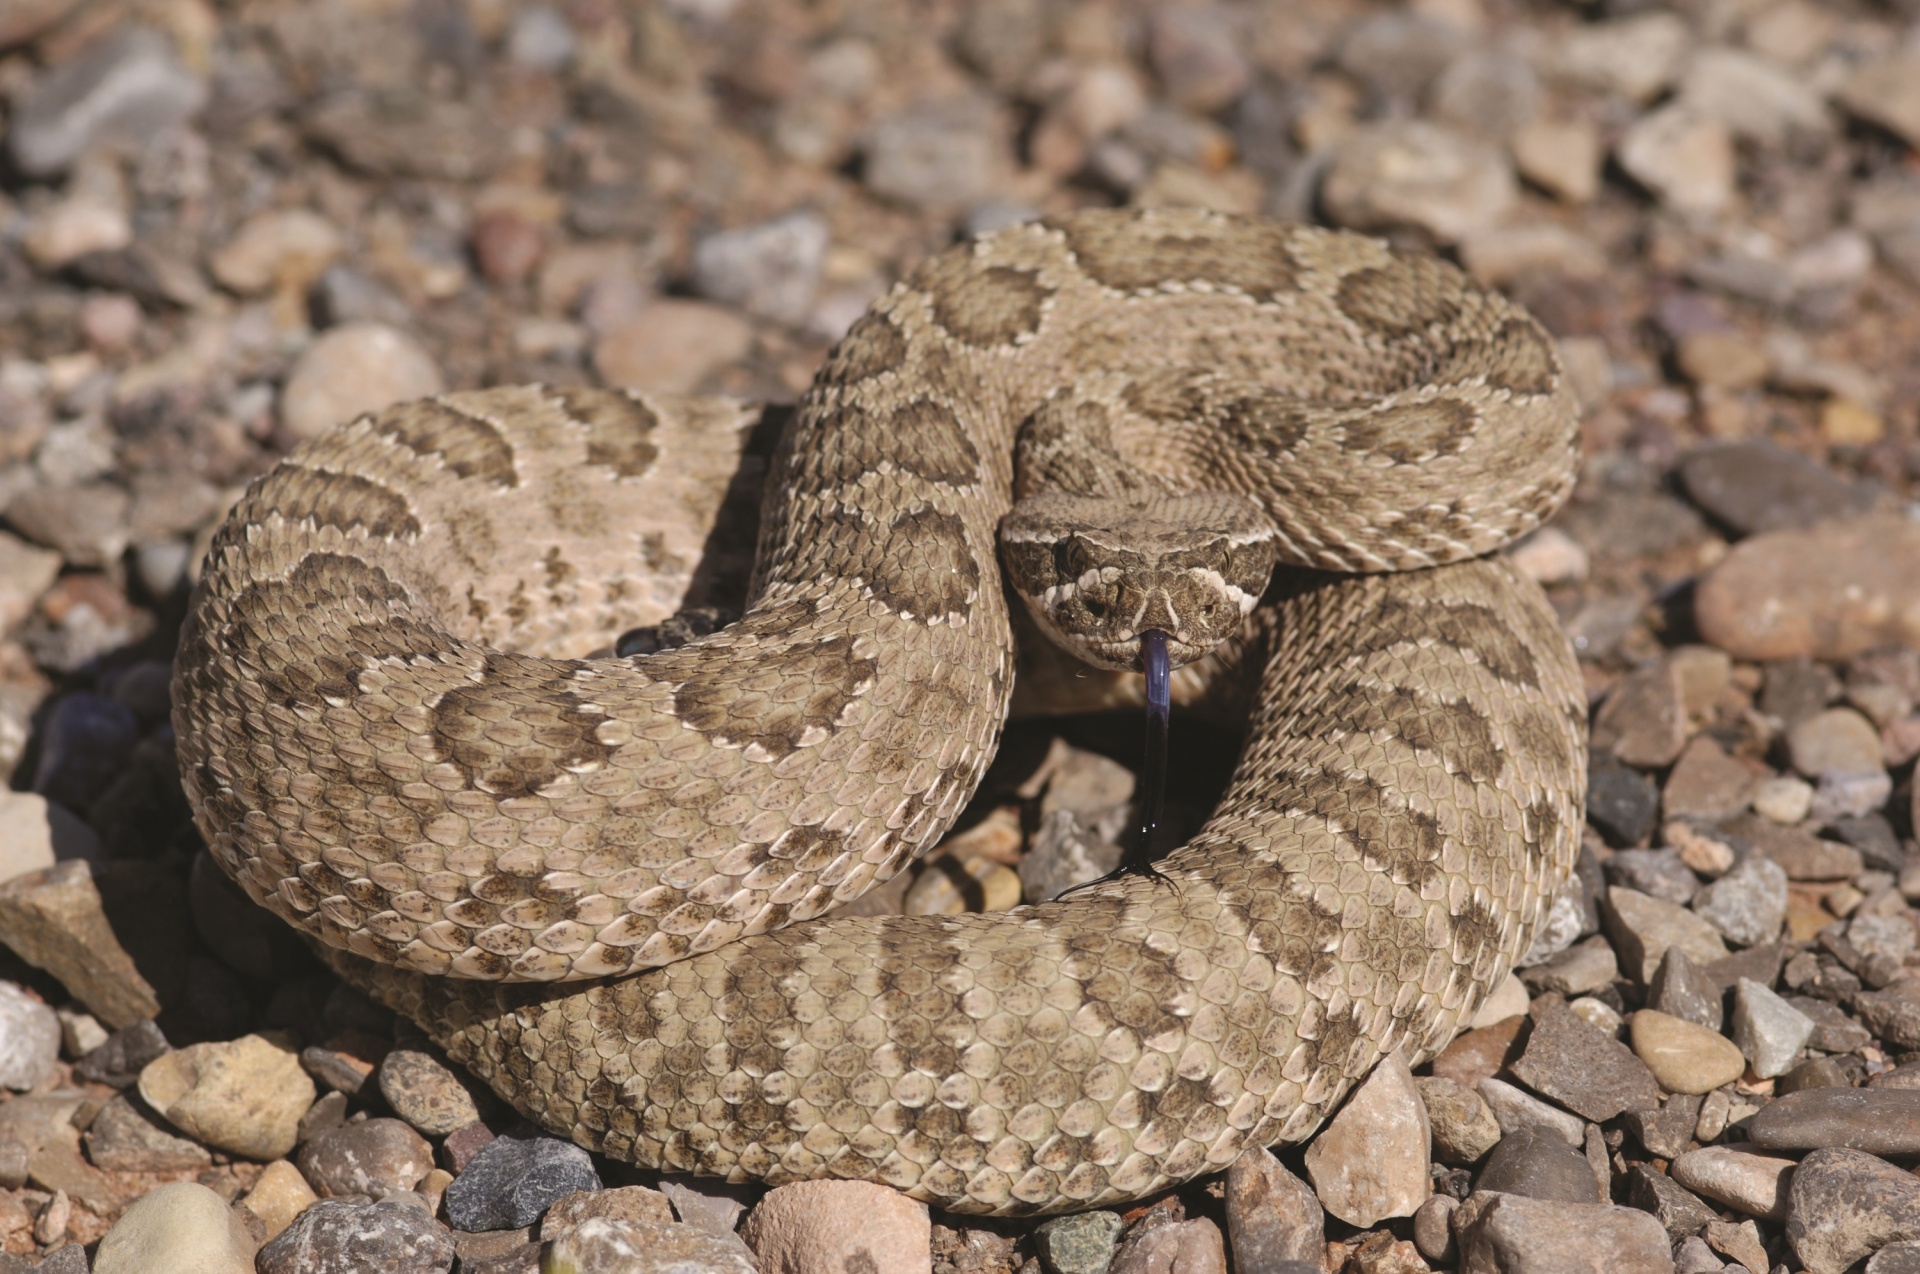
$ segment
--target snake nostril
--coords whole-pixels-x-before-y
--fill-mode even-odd
[[[1109,609],[1109,605],[1105,599],[1089,595],[1083,598],[1083,606],[1090,617],[1097,620],[1105,618]]]

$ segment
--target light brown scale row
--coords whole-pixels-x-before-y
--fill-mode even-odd
[[[1584,707],[1569,652],[1538,592],[1501,566],[1475,562],[1399,575],[1297,578],[1284,588],[1246,754],[1216,817],[1166,864],[1174,889],[1127,881],[1069,902],[980,917],[806,921],[897,871],[945,833],[991,758],[1011,690],[1013,649],[993,533],[1011,498],[1014,433],[1061,386],[1078,385],[1077,413],[1104,413],[1125,463],[1183,490],[1219,481],[1266,503],[1299,566],[1395,570],[1470,557],[1536,525],[1571,481],[1572,418],[1551,345],[1531,320],[1449,268],[1351,236],[1181,212],[1095,214],[1014,229],[936,258],[882,301],[832,354],[776,455],[746,618],[688,646],[637,659],[582,658],[622,628],[661,618],[643,563],[684,557],[662,526],[715,495],[676,467],[741,417],[705,400],[525,388],[451,396],[356,422],[292,457],[255,487],[213,545],[176,669],[176,721],[185,786],[213,855],[255,898],[333,950],[351,979],[404,1010],[524,1112],[588,1145],[642,1164],[777,1181],[828,1175],[880,1180],[960,1211],[1035,1212],[1114,1202],[1228,1163],[1243,1145],[1304,1138],[1383,1051],[1437,1049],[1522,947],[1577,845]],[[585,990],[513,985],[587,977]]]

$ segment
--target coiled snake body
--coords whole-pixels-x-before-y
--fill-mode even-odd
[[[299,450],[256,483],[212,544],[176,665],[175,718],[184,784],[213,857],[257,900],[326,946],[349,979],[409,1016],[517,1108],[584,1145],[647,1166],[777,1182],[827,1176],[879,1180],[953,1211],[1027,1213],[1097,1206],[1228,1165],[1244,1147],[1305,1138],[1381,1056],[1397,1048],[1416,1062],[1447,1042],[1525,945],[1576,852],[1584,779],[1584,698],[1568,646],[1538,589],[1486,554],[1550,514],[1572,483],[1574,417],[1552,344],[1530,318],[1442,263],[1352,235],[1182,211],[1088,213],[1010,229],[935,257],[876,305],[829,356],[775,455],[747,614],[712,636],[641,658],[574,658],[658,614],[646,563],[672,555],[650,521],[676,500],[675,453],[737,423],[738,409],[701,399],[525,388],[450,395],[360,419]],[[1254,497],[1277,527],[1284,567],[1246,639],[1264,665],[1242,761],[1212,820],[1159,864],[1169,884],[1135,878],[995,915],[808,920],[901,869],[938,840],[976,788],[1006,715],[1015,656],[994,535],[1013,498],[1016,433],[1025,427],[1037,455],[1085,441],[1088,472],[1112,460],[1155,490],[1229,489]]]

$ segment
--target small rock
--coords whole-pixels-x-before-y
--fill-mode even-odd
[[[97,1017],[110,1026],[123,1027],[159,1015],[159,999],[114,935],[88,863],[74,860],[11,880],[0,888],[0,937],[25,961],[52,974]]]
[[[721,1182],[702,1179],[686,1182],[668,1179],[660,1182],[660,1191],[670,1201],[675,1215],[680,1222],[712,1233],[725,1235],[733,1233],[745,1206],[739,1195],[741,1189]]]
[[[1708,735],[1700,734],[1690,740],[1676,762],[1661,794],[1662,813],[1668,819],[1692,817],[1715,821],[1733,816],[1745,809],[1756,788],[1756,775],[1729,756],[1721,746]]]
[[[374,1269],[386,1274],[446,1274],[453,1266],[455,1251],[451,1234],[420,1207],[400,1201],[358,1203],[341,1200],[321,1200],[302,1211],[283,1231],[260,1250],[257,1261],[258,1274],[360,1274]]]
[[[563,1197],[550,1206],[539,1222],[539,1238],[551,1239],[592,1217],[616,1221],[666,1226],[675,1224],[674,1210],[663,1193],[640,1185],[587,1191],[578,1191]],[[729,1228],[723,1231],[708,1231],[732,1234]]]
[[[481,1117],[472,1097],[456,1075],[434,1057],[412,1049],[394,1049],[379,1063],[379,1090],[396,1113],[424,1135],[441,1137],[477,1121]]]
[[[170,1046],[157,1024],[150,1020],[143,1020],[113,1033],[100,1045],[83,1057],[75,1068],[75,1074],[83,1080],[123,1088],[133,1084],[147,1064],[167,1051]]]
[[[282,393],[280,411],[282,424],[293,439],[303,441],[317,437],[332,427],[397,403],[440,393],[446,384],[431,356],[414,338],[399,329],[376,323],[354,323],[330,329],[311,344],[295,362]]]
[[[58,1061],[61,1039],[60,1023],[53,1010],[40,1000],[12,982],[0,981],[0,1085],[21,1092],[32,1090],[50,1077]]]
[[[1227,1274],[1226,1251],[1221,1233],[1214,1221],[1203,1218],[1148,1227],[1136,1227],[1117,1247],[1107,1274],[1187,1274]]]
[[[281,1159],[294,1148],[299,1120],[317,1094],[293,1051],[280,1042],[251,1034],[229,1042],[197,1044],[159,1056],[141,1071],[138,1090],[148,1105],[185,1133],[209,1145],[260,1160]]]
[[[298,1216],[317,1201],[317,1196],[294,1164],[286,1160],[278,1160],[266,1165],[251,1190],[235,1205],[250,1212],[259,1221],[267,1241],[278,1236]]]
[[[1519,57],[1491,50],[1472,50],[1451,61],[1429,90],[1429,110],[1440,122],[1498,143],[1514,137],[1531,123],[1538,112],[1541,94],[1538,78],[1531,64]]]
[[[1754,848],[1781,866],[1790,881],[1829,881],[1851,879],[1864,870],[1860,853],[1849,846],[1816,837],[1801,829],[1785,827],[1754,816],[1742,816],[1723,824],[1722,831],[1727,835]]]
[[[1834,1004],[1808,996],[1787,996],[1787,1002],[1815,1023],[1814,1030],[1807,1043],[1812,1047],[1830,1053],[1851,1053],[1871,1041],[1871,1033]]]
[[[1590,559],[1585,549],[1556,527],[1542,527],[1505,551],[1506,557],[1522,573],[1542,585],[1585,581],[1590,571]]]
[[[1870,487],[1840,478],[1826,466],[1766,439],[1703,447],[1688,454],[1679,465],[1679,477],[1689,497],[1706,512],[1740,536],[1807,527],[1817,523],[1863,515],[1873,507],[1874,495]],[[1742,344],[1760,362],[1751,383],[1756,383],[1767,372],[1766,354],[1757,346]],[[1724,342],[1745,340],[1727,333],[1699,333],[1695,338]],[[1746,388],[1745,384],[1726,384],[1723,388]]]
[[[1685,22],[1674,13],[1652,10],[1613,20],[1575,26],[1555,45],[1553,68],[1558,75],[1590,87],[1618,94],[1637,104],[1646,105],[1672,84],[1679,74],[1693,39]]]
[[[660,1224],[592,1217],[571,1228],[543,1248],[539,1263],[540,1274],[677,1274],[681,1271],[696,1271],[700,1274],[756,1274],[756,1263],[746,1247],[737,1238],[720,1236],[683,1224]],[[757,1267],[765,1271],[793,1270],[798,1274],[811,1269],[866,1269],[857,1263],[843,1266],[779,1265],[765,1261]],[[930,1269],[930,1262],[923,1253],[917,1269]],[[911,1271],[917,1266],[910,1262],[899,1268]]]
[[[1885,128],[1897,135],[1910,146],[1920,145],[1920,94],[1915,91],[1920,81],[1920,57],[1904,50],[1860,64],[1840,86],[1836,95],[1837,103],[1854,116]]]
[[[988,107],[974,99],[935,103],[878,120],[866,145],[865,185],[882,198],[929,210],[965,208],[992,196],[1006,166],[1005,147]]]
[[[1661,1012],[1697,1024],[1717,1033],[1722,1025],[1724,1012],[1720,988],[1677,946],[1666,951],[1648,989],[1648,1006]]]
[[[1739,659],[1768,660],[1801,657],[1841,660],[1877,646],[1901,642],[1920,645],[1920,526],[1897,518],[1871,517],[1761,535],[1738,544],[1700,580],[1694,614],[1705,639]]]
[[[129,543],[128,520],[130,497],[120,487],[104,482],[87,482],[63,487],[35,486],[21,493],[6,505],[7,520],[28,539],[58,551],[70,566],[101,567],[117,561]]]
[[[1653,1215],[1672,1238],[1679,1239],[1698,1234],[1715,1216],[1714,1212],[1686,1189],[1647,1164],[1633,1166],[1625,1177],[1624,1201],[1633,1207]]]
[[[1719,933],[1701,918],[1679,906],[1630,889],[1614,886],[1608,888],[1604,915],[1625,973],[1643,983],[1650,981],[1667,949],[1678,946],[1696,963],[1705,965],[1728,954]]]
[[[1059,1218],[1043,1223],[1034,1232],[1034,1246],[1049,1274],[1106,1274],[1119,1240],[1126,1223],[1114,1212],[1095,1211]]]
[[[528,278],[538,266],[546,251],[546,233],[541,224],[512,208],[495,208],[478,215],[469,230],[469,242],[476,262],[482,275],[490,282],[500,285],[518,284]]]
[[[1549,1271],[1585,1269],[1645,1271],[1649,1274],[1669,1274],[1672,1268],[1668,1235],[1657,1219],[1635,1209],[1606,1205],[1540,1201],[1509,1194],[1474,1193],[1455,1212],[1454,1227],[1463,1269],[1501,1271],[1511,1274],[1545,1274]]]
[[[1653,1074],[1662,1089],[1671,1093],[1705,1093],[1738,1079],[1747,1066],[1744,1056],[1731,1041],[1700,1025],[1648,1008],[1634,1014],[1631,1023],[1632,1049]]]
[[[309,138],[359,170],[373,176],[407,176],[463,182],[482,178],[500,164],[505,151],[505,133],[470,102],[417,92],[378,93],[347,89],[324,98],[305,111],[302,123]]]
[[[1598,1202],[1594,1172],[1584,1156],[1557,1135],[1534,1127],[1517,1130],[1500,1141],[1475,1180],[1476,1190],[1510,1193],[1540,1200],[1556,1200],[1584,1205]]]
[[[1832,708],[1818,713],[1798,723],[1789,730],[1787,737],[1788,753],[1794,768],[1809,778],[1817,778],[1829,772],[1852,773],[1879,772],[1884,764],[1879,730],[1865,717],[1851,708]]]
[[[1367,232],[1409,227],[1425,230],[1441,242],[1453,243],[1497,223],[1517,197],[1516,183],[1504,155],[1489,144],[1423,121],[1403,120],[1357,126],[1340,145],[1322,182],[1321,198],[1334,223]]]
[[[1683,374],[1696,386],[1737,392],[1752,388],[1765,380],[1771,366],[1764,346],[1736,330],[1709,328],[1686,332],[1677,342],[1676,360]],[[1716,470],[1728,466],[1721,453],[1735,452],[1744,447],[1763,445],[1780,454],[1799,461],[1801,457],[1769,444],[1738,443],[1704,449],[1689,456],[1682,464],[1681,475],[1695,503],[1743,535],[1756,528],[1742,525],[1739,517],[1751,508],[1739,491]],[[1696,470],[1703,474],[1702,491],[1692,489]],[[1834,481],[1823,467],[1811,466],[1830,482]],[[1752,509],[1762,519],[1770,516],[1765,510]],[[1725,513],[1717,506],[1722,502],[1730,506]],[[1712,462],[1720,456],[1719,467]]]
[[[1779,1222],[1786,1216],[1788,1191],[1795,1165],[1792,1160],[1756,1154],[1744,1149],[1728,1147],[1706,1147],[1686,1152],[1674,1159],[1669,1170],[1675,1180],[1714,1201],[1751,1216]]]
[[[1196,115],[1210,115],[1232,104],[1246,90],[1252,74],[1242,50],[1242,38],[1227,21],[1224,11],[1215,8],[1161,5],[1151,11],[1148,29],[1148,60],[1171,101]]]
[[[577,38],[563,15],[544,5],[538,5],[519,11],[508,32],[505,48],[509,60],[517,65],[548,72],[558,71],[572,61],[577,50]]]
[[[1867,1260],[1864,1274],[1920,1274],[1920,1242],[1898,1242],[1882,1248]]]
[[[1920,978],[1905,978],[1881,990],[1861,993],[1854,998],[1854,1008],[1862,1023],[1876,1036],[1901,1049],[1920,1050]]]
[[[1525,1017],[1532,997],[1522,980],[1510,972],[1494,989],[1471,1019],[1469,1035],[1512,1018]],[[1456,1038],[1456,1043],[1468,1037],[1464,1035]]]
[[[22,243],[29,258],[46,273],[56,272],[89,255],[112,253],[126,249],[134,240],[132,221],[121,202],[82,192],[44,209],[31,223]]]
[[[1779,1150],[1806,1150],[1845,1147],[1877,1155],[1920,1156],[1920,1091],[1895,1089],[1817,1088],[1781,1096],[1761,1109],[1749,1123],[1749,1134],[1756,1147]]]
[[[637,316],[607,332],[595,345],[593,358],[597,369],[607,384],[666,392],[690,392],[714,372],[745,357],[754,338],[751,325],[732,310],[699,301],[660,298],[647,305]]]
[[[1457,1256],[1457,1249],[1453,1239],[1451,1219],[1460,1202],[1449,1195],[1435,1193],[1416,1211],[1413,1221],[1414,1243],[1421,1254],[1429,1261],[1438,1264],[1452,1264]],[[1317,1267],[1306,1265],[1309,1272]],[[1256,1265],[1255,1269],[1270,1268]]]
[[[1869,1154],[1849,1149],[1821,1149],[1807,1155],[1793,1174],[1785,1236],[1808,1274],[1842,1274],[1855,1262],[1890,1243],[1920,1238],[1920,1179]]]
[[[1475,1091],[1486,1101],[1504,1135],[1511,1135],[1522,1128],[1539,1127],[1552,1131],[1574,1146],[1583,1146],[1586,1126],[1584,1121],[1498,1079],[1486,1078],[1479,1081]]]
[[[810,1270],[872,1267],[877,1270],[930,1271],[931,1222],[926,1206],[874,1183],[846,1181],[809,1181],[778,1187],[755,1204],[742,1226],[741,1236],[755,1253],[762,1270]]]
[[[801,211],[755,226],[711,234],[701,240],[693,253],[693,284],[699,295],[791,327],[801,325],[810,314],[830,239],[827,223],[815,212]]]
[[[1513,1065],[1514,1074],[1535,1091],[1595,1122],[1611,1119],[1625,1109],[1656,1105],[1660,1094],[1653,1075],[1635,1058],[1630,1050],[1563,1007],[1536,1008],[1531,1034],[1522,1057]]]
[[[116,1172],[197,1172],[211,1165],[209,1153],[196,1143],[174,1135],[153,1113],[123,1094],[109,1100],[87,1128],[84,1139],[88,1159],[101,1170]]]
[[[1357,22],[1342,40],[1336,56],[1339,67],[1381,98],[1410,103],[1453,61],[1472,46],[1464,31],[1451,22],[1417,13],[1390,12]]]
[[[1501,1128],[1483,1098],[1473,1091],[1443,1077],[1415,1077],[1415,1084],[1427,1112],[1435,1156],[1445,1163],[1460,1165],[1476,1163],[1501,1140]]]
[[[92,1274],[154,1274],[158,1271],[192,1271],[196,1274],[254,1274],[253,1243],[243,1223],[231,1215],[224,1200],[208,1187],[190,1182],[161,1185],[133,1203],[101,1240],[92,1264]]]
[[[1795,826],[1805,821],[1811,812],[1814,796],[1814,786],[1795,776],[1779,776],[1762,782],[1755,791],[1752,800],[1753,810],[1770,821],[1786,826]]]
[[[1450,1079],[1464,1087],[1477,1088],[1481,1080],[1500,1072],[1519,1055],[1518,1036],[1528,1023],[1525,1014],[1528,998],[1522,985],[1518,1012],[1482,1027],[1477,1027],[1458,1037],[1433,1060],[1431,1070],[1434,1075]]]
[[[1310,1187],[1289,1171],[1265,1147],[1252,1147],[1242,1153],[1229,1170],[1226,1181],[1226,1210],[1231,1247],[1237,1262],[1248,1268],[1264,1269],[1277,1267],[1288,1261],[1319,1261],[1325,1249],[1324,1211]]]
[[[1659,789],[1648,777],[1602,754],[1590,757],[1587,821],[1604,835],[1610,845],[1631,846],[1645,839],[1655,824],[1659,807]]]
[[[1582,996],[1608,985],[1618,977],[1618,964],[1611,947],[1605,938],[1597,935],[1568,949],[1548,962],[1525,970],[1526,985],[1565,996]]]
[[[455,1229],[470,1231],[517,1228],[532,1225],[554,1201],[578,1190],[598,1190],[601,1184],[587,1152],[569,1142],[542,1136],[499,1136],[473,1157],[443,1196],[447,1219]]]
[[[315,1136],[301,1147],[297,1163],[301,1172],[320,1197],[365,1196],[376,1199],[411,1190],[434,1165],[431,1145],[403,1121],[389,1118],[375,1118],[345,1124]]]
[[[1568,204],[1589,203],[1599,192],[1604,151],[1600,134],[1590,121],[1537,119],[1519,131],[1510,143],[1520,175]]]
[[[1074,810],[1058,809],[1045,814],[1028,850],[1021,858],[1018,871],[1022,884],[1023,899],[1031,903],[1048,901],[1070,887],[1097,879],[1118,866],[1123,853],[1118,845],[1099,836]]]
[[[1614,152],[1622,168],[1674,211],[1688,215],[1710,215],[1723,209],[1734,194],[1736,170],[1732,132],[1721,122],[1678,105],[1669,105],[1640,117],[1621,138]]]
[[[1693,911],[1729,941],[1740,946],[1753,946],[1778,936],[1787,909],[1788,881],[1785,870],[1772,860],[1757,854],[1747,856],[1725,875],[1701,889],[1693,904]]]
[[[16,99],[7,137],[16,162],[28,176],[45,177],[64,171],[99,141],[123,142],[142,150],[151,139],[194,116],[207,100],[206,84],[182,67],[170,43],[162,34],[125,24],[94,42],[84,53],[39,80]]]
[[[1763,1079],[1782,1075],[1790,1068],[1813,1031],[1813,1022],[1764,985],[1743,977],[1737,984],[1730,1032],[1734,1043],[1747,1058],[1753,1074]]]
[[[1606,860],[1603,870],[1607,882],[1683,906],[1693,900],[1700,887],[1700,882],[1674,849],[1653,850],[1628,849],[1618,851]]]
[[[294,208],[260,213],[248,220],[225,246],[210,257],[209,266],[216,279],[226,288],[243,296],[259,295],[280,287],[302,295],[344,251],[345,241],[339,229],[324,216],[304,209]]]
[[[1312,1142],[1305,1155],[1305,1168],[1325,1209],[1345,1222],[1365,1229],[1388,1217],[1409,1217],[1430,1192],[1429,1160],[1430,1132],[1426,1114],[1405,1059],[1396,1051],[1376,1065],[1369,1077],[1356,1086],[1341,1109]]]
[[[1628,675],[1610,691],[1593,722],[1591,745],[1595,750],[1606,750],[1623,763],[1642,769],[1664,768],[1675,761],[1687,741],[1686,715],[1675,670],[1666,661],[1657,661]]]
[[[1671,1094],[1658,1109],[1650,1108],[1627,1111],[1622,1118],[1626,1127],[1649,1152],[1656,1156],[1671,1159],[1685,1150],[1697,1126],[1702,1100],[1698,1094]]]
[[[1765,1247],[1761,1242],[1757,1225],[1751,1220],[1734,1224],[1717,1219],[1709,1221],[1703,1232],[1703,1237],[1712,1250],[1731,1257],[1752,1274],[1765,1274],[1771,1268]]]

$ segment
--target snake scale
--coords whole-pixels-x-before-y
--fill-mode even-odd
[[[211,545],[175,666],[175,722],[184,783],[211,854],[251,897],[321,944],[349,980],[417,1021],[451,1056],[548,1129],[640,1166],[776,1182],[825,1177],[877,1180],[949,1210],[1015,1215],[1123,1201],[1228,1164],[1247,1146],[1302,1140],[1388,1051],[1419,1061],[1449,1041],[1526,944],[1576,854],[1584,785],[1585,696],[1568,646],[1539,589],[1488,553],[1539,523],[1571,488],[1576,415],[1550,339],[1524,312],[1437,259],[1345,233],[1182,210],[1090,212],[1014,227],[935,255],[878,302],[830,354],[775,452],[745,616],[686,645],[639,657],[588,656],[624,627],[660,618],[648,570],[673,555],[655,524],[693,497],[675,481],[676,456],[739,424],[737,404],[634,392],[523,387],[446,395],[360,418],[297,450],[254,484]],[[1094,457],[1052,465],[1070,477],[1118,458],[1146,489],[1240,491],[1272,518],[1282,566],[1244,638],[1263,664],[1241,762],[1212,819],[1158,864],[1167,881],[1128,876],[1062,900],[989,915],[813,918],[896,873],[937,842],[974,792],[1006,717],[1016,654],[995,543],[1022,439]]]

